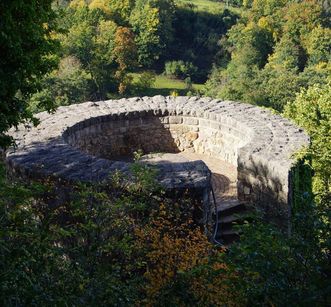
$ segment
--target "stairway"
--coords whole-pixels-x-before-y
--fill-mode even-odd
[[[217,204],[217,219],[215,216],[215,220],[214,239],[215,243],[219,243],[225,246],[225,247],[230,245],[235,241],[239,239],[239,235],[238,230],[233,227],[236,225],[243,224],[249,217],[249,213],[250,209],[248,203],[234,199],[230,199]]]
[[[202,160],[208,167],[212,174],[211,178],[211,182],[213,193],[211,200],[212,211],[217,212],[217,216],[213,213],[213,222],[214,228],[213,237],[215,244],[219,243],[224,246],[228,246],[234,241],[239,239],[239,234],[233,227],[244,222],[250,210],[249,204],[246,202],[238,200],[237,189],[237,167],[225,161],[224,161],[211,156],[187,152],[182,152],[178,154],[184,155],[187,159],[192,161],[197,160]]]

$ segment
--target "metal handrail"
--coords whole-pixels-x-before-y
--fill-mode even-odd
[[[213,201],[215,209],[215,212],[216,218],[214,230],[213,239],[214,242],[219,245],[224,245],[216,239],[216,237],[218,230],[219,223],[217,207],[216,199],[214,191],[212,186],[211,185],[211,189]]]

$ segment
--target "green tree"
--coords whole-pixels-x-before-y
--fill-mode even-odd
[[[231,26],[235,24],[239,16],[232,11],[225,9],[221,9],[214,11],[208,11],[196,10],[194,6],[188,4],[188,2],[178,2],[176,8],[173,23],[174,32],[173,33],[174,41],[169,45],[168,50],[164,56],[166,62],[176,60],[181,60],[185,62],[191,62],[199,69],[192,80],[200,83],[205,81],[212,67],[212,63],[216,60],[219,62],[228,62],[228,53],[224,45],[224,36]],[[219,48],[225,52],[220,55]]]
[[[123,0],[119,1],[109,0],[93,0],[89,5],[90,10],[91,9],[99,9],[109,18],[113,20],[119,25],[128,25],[129,18],[135,2],[134,0]]]
[[[64,53],[67,56],[74,56],[80,61],[84,70],[90,75],[94,85],[90,97],[93,99],[105,99],[110,94],[119,92],[123,94],[128,85],[131,81],[128,73],[136,66],[137,56],[134,32],[129,27],[119,26],[113,19],[111,6],[115,5],[113,1],[93,1],[89,6],[82,4],[81,6],[70,8],[68,14],[76,21],[72,24],[69,20],[69,26],[68,33],[62,37]]]
[[[65,105],[87,101],[90,97],[92,85],[92,80],[91,76],[87,71],[83,69],[81,64],[78,59],[72,56],[68,56],[61,59],[58,69],[53,71],[44,78],[42,82],[42,90],[32,95],[29,105],[29,109],[33,112],[37,112],[44,111],[43,104],[39,102],[50,100],[55,102],[56,106]]]
[[[326,306],[330,304],[330,286],[328,280],[330,269],[329,263],[330,247],[330,222],[325,222],[329,217],[316,209],[315,205],[308,198],[301,194],[301,204],[300,209],[292,213],[292,235],[288,237],[273,225],[262,221],[258,219],[241,227],[242,233],[240,242],[234,244],[225,258],[226,265],[232,273],[228,285],[237,299],[242,301],[244,306]]]
[[[128,28],[124,27],[118,27],[115,36],[115,47],[113,51],[116,60],[115,60],[118,65],[118,68],[115,75],[119,82],[119,93],[122,94],[126,91],[127,86],[131,83],[132,79],[126,74],[129,72],[136,66],[137,53],[136,46],[134,39],[134,35],[132,31]]]
[[[304,83],[299,77],[296,68],[285,68],[281,65],[270,66],[268,63],[264,70],[261,70],[256,72],[254,79],[257,85],[255,89],[255,93],[252,100],[259,105],[270,107],[278,111],[282,111],[285,104],[289,101],[294,100],[296,94]]]
[[[6,180],[3,164],[0,165],[0,304],[4,306],[48,305],[63,306],[69,305],[88,306],[96,305],[121,306],[148,305],[159,299],[170,303],[178,300],[181,304],[186,302],[188,292],[192,298],[188,302],[208,302],[209,306],[219,299],[225,302],[222,279],[218,273],[221,265],[217,260],[209,261],[209,256],[219,252],[208,240],[200,226],[194,222],[196,203],[185,195],[176,202],[172,199],[167,198],[155,180],[155,170],[136,162],[132,167],[130,180],[116,172],[109,182],[99,185],[79,184],[71,187],[54,185],[51,180],[46,184],[25,184]],[[174,284],[182,285],[182,289],[187,287],[187,292],[172,288]],[[186,277],[185,282],[181,281],[184,272]]]
[[[303,90],[297,95],[295,100],[286,105],[284,114],[294,120],[299,125],[304,128],[311,137],[311,145],[308,152],[312,159],[312,166],[315,172],[313,179],[313,190],[317,195],[319,199],[325,195],[331,196],[331,81],[329,77],[328,83],[323,85],[314,85],[305,90]]]
[[[173,30],[172,23],[174,11],[174,4],[172,0],[137,0],[135,7],[132,12],[130,19],[130,23],[136,36],[136,42],[138,49],[138,59],[140,64],[146,66],[150,66],[156,62],[171,42],[173,38]]]
[[[165,64],[165,68],[164,73],[168,76],[175,78],[184,79],[188,77],[194,77],[194,76],[198,69],[190,62],[185,62],[181,60],[179,61],[174,61],[166,62]]]
[[[231,28],[228,34],[227,43],[230,43],[231,59],[226,68],[221,68],[214,71],[209,80],[205,89],[205,93],[223,98],[235,99],[266,106],[282,111],[286,102],[295,98],[295,94],[299,92],[301,87],[306,88],[315,83],[326,83],[326,77],[330,71],[330,36],[327,19],[327,13],[321,3],[315,0],[295,2],[282,0],[257,0],[252,2],[252,6],[240,23]]]
[[[21,122],[27,120],[33,120],[32,114],[27,109],[27,105],[30,95],[38,89],[40,79],[57,64],[57,58],[53,55],[58,45],[56,41],[53,37],[53,34],[56,29],[56,16],[51,6],[52,2],[51,0],[40,1],[36,0],[25,1],[21,0],[14,0],[12,1],[1,1],[0,6],[0,88],[0,146],[9,145],[10,139],[4,133],[12,126],[18,125]],[[53,107],[52,101],[44,101],[44,107],[50,111]]]
[[[233,45],[232,58],[226,69],[219,71],[215,70],[212,76],[206,86],[207,95],[210,87],[212,92],[216,92],[216,96],[223,98],[229,98],[253,103],[257,103],[261,100],[256,97],[258,87],[260,81],[256,78],[260,69],[264,67],[267,62],[268,56],[272,50],[273,44],[273,40],[272,33],[268,30],[253,23],[249,23],[247,26],[239,24],[231,28],[229,32],[229,43]],[[217,82],[211,80],[219,74]],[[215,87],[215,83],[220,85]]]
[[[284,7],[290,1],[286,0],[254,0],[252,1],[251,10],[249,11],[250,17],[250,18],[256,20],[254,21],[258,21],[261,17],[271,15],[275,13],[278,10]]]
[[[115,76],[115,72],[117,68],[116,59],[114,52],[116,46],[115,42],[116,32],[118,28],[117,24],[111,20],[101,20],[97,25],[95,29],[96,30],[95,35],[92,39],[92,57],[91,61],[87,66],[88,71],[90,71],[93,79],[96,85],[97,90],[99,98],[104,98],[108,92],[115,92],[118,87],[118,82]]]
[[[315,28],[306,36],[305,43],[309,60],[309,64],[317,64],[321,62],[331,62],[331,29],[327,28],[324,28],[320,25]]]

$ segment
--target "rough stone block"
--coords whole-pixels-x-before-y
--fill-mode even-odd
[[[199,119],[191,117],[184,117],[183,120],[183,124],[192,125],[198,125],[199,123]]]
[[[196,132],[188,132],[185,134],[185,138],[190,142],[195,141],[199,136],[200,135]]]
[[[169,119],[169,124],[181,124],[183,122],[183,118],[179,116],[170,116]]]

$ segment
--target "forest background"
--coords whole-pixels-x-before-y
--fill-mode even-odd
[[[304,128],[311,137],[311,146],[300,153],[313,173],[312,189],[299,194],[300,203],[293,213],[293,235],[289,238],[271,224],[265,224],[260,217],[242,227],[241,241],[235,244],[227,251],[211,245],[192,219],[189,199],[184,198],[177,202],[168,199],[156,184],[151,170],[135,166],[136,182],[131,186],[126,185],[118,173],[108,187],[78,186],[68,202],[46,206],[45,198],[58,199],[51,183],[32,183],[10,180],[1,164],[0,206],[0,300],[3,305],[92,305],[96,303],[110,305],[204,305],[310,305],[325,306],[330,304],[330,205],[331,183],[331,7],[329,1],[247,0],[230,0],[224,3],[218,1],[126,0],[21,1],[13,0],[0,2],[0,145],[7,146],[12,140],[4,133],[11,127],[27,120],[37,124],[33,114],[44,110],[53,111],[59,106],[91,100],[150,95],[201,95],[246,102],[269,108],[291,119]]]

